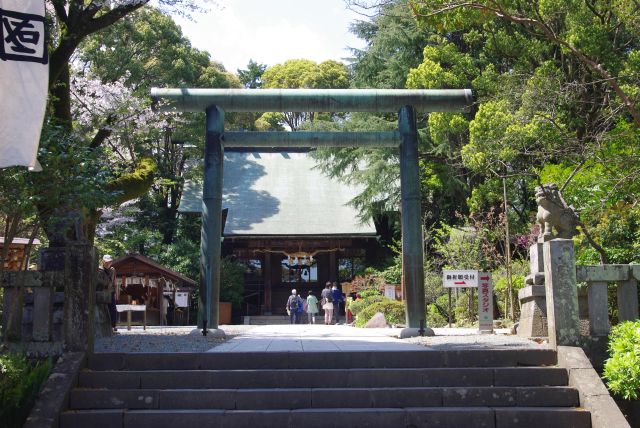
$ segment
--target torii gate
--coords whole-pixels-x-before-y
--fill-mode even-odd
[[[206,131],[204,155],[204,172],[201,237],[201,277],[198,324],[205,336],[209,329],[218,329],[219,297],[220,291],[221,223],[224,147],[265,148],[279,147],[286,148],[347,147],[365,146],[370,147],[400,147],[402,260],[402,275],[405,293],[407,327],[415,329],[426,326],[423,263],[423,252],[418,157],[418,143],[415,110],[434,112],[460,112],[472,102],[471,89],[440,90],[310,89],[172,89],[151,88],[151,95],[154,100],[161,99],[168,101],[168,108],[184,112],[206,112]],[[398,132],[362,132],[352,133],[330,132],[224,132],[224,111],[235,112],[399,112]]]

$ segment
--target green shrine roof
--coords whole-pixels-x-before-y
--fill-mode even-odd
[[[316,166],[316,162],[308,153],[292,152],[261,153],[253,152],[226,152],[224,162],[223,200],[222,207],[229,209],[224,231],[224,236],[249,236],[330,235],[371,236],[377,234],[372,223],[361,224],[358,219],[357,210],[348,204],[362,189],[327,177]],[[201,213],[201,183],[186,182],[179,210],[182,213]]]

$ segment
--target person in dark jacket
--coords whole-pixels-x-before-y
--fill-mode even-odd
[[[334,308],[333,312],[335,319],[335,323],[338,324],[340,317],[340,308],[341,302],[344,302],[344,298],[341,290],[338,289],[336,282],[334,282],[331,291],[333,299],[333,304]]]
[[[291,292],[292,294],[290,295],[286,304],[286,309],[288,314],[290,318],[290,324],[295,324],[298,318],[299,312],[298,314],[299,305],[301,304],[301,300],[297,294],[296,289],[292,289]]]

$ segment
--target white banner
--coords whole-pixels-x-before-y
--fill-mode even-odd
[[[44,0],[0,0],[0,168],[12,166],[25,166],[35,169],[39,166],[36,159],[39,140],[45,113],[48,88],[48,56],[45,38],[44,11]]]

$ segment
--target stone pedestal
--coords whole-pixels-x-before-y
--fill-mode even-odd
[[[546,303],[544,281],[544,268],[543,243],[536,243],[531,245],[529,250],[530,260],[530,273],[525,280],[526,285],[523,289],[519,290],[518,296],[521,306],[521,311],[518,331],[518,335],[522,337],[544,337],[548,336]]]
[[[580,336],[578,300],[575,262],[573,242],[571,239],[563,239],[559,238],[544,242],[545,285],[549,344],[554,348],[558,346],[578,346]]]
[[[534,285],[532,286],[527,286],[519,291],[518,296],[521,303],[521,309],[519,325],[517,331],[519,336],[524,337],[544,337],[548,336],[547,321],[547,313],[546,306],[545,289],[543,285]]]
[[[81,242],[60,247],[43,249],[40,254],[40,269],[44,271],[63,271],[64,295],[64,307],[63,328],[64,346],[66,351],[79,352],[93,351],[95,317],[94,317],[96,297],[96,275],[98,267],[95,247]]]

